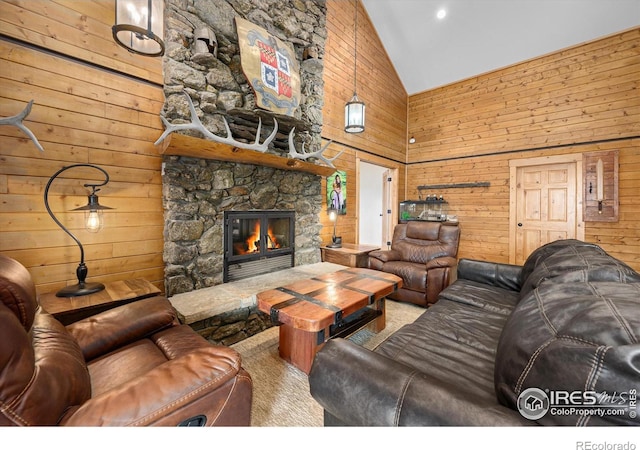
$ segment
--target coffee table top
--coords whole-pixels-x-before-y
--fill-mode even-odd
[[[360,268],[350,268],[300,281],[281,287],[262,292],[257,295],[258,308],[265,313],[270,314],[274,322],[286,324],[295,328],[307,331],[320,331],[349,315],[373,303],[377,300],[397,290],[402,284],[402,279],[394,275],[370,269]]]

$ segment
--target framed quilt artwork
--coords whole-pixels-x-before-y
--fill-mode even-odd
[[[255,93],[257,106],[275,113],[293,116],[296,108],[300,105],[300,84],[299,65],[292,46],[271,35],[264,29],[240,17],[236,17],[236,22],[242,69]]]

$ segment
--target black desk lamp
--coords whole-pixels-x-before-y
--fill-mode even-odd
[[[336,236],[336,228],[338,213],[337,209],[330,208],[328,211],[329,215],[329,219],[334,223],[332,241],[332,243],[327,245],[327,248],[342,248],[342,241],[341,236]]]
[[[78,167],[88,167],[101,171],[105,177],[105,182],[95,184],[89,183],[84,184],[84,187],[91,187],[92,191],[88,196],[88,204],[84,206],[74,209],[74,211],[85,211],[85,226],[89,232],[96,232],[100,230],[103,224],[102,217],[102,210],[109,209],[113,209],[99,204],[97,193],[100,189],[98,187],[106,185],[109,180],[108,172],[97,166],[89,164],[75,164],[70,166],[64,167],[55,173],[49,180],[45,188],[44,195],[44,202],[47,211],[56,224],[72,238],[76,242],[80,249],[80,262],[76,272],[78,283],[64,288],[56,293],[56,297],[73,297],[86,295],[98,292],[104,289],[104,285],[100,283],[85,283],[88,271],[84,261],[84,250],[81,243],[55,216],[49,207],[48,196],[49,188],[56,177],[66,170]]]

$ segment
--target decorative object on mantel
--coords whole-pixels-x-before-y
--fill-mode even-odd
[[[212,58],[217,60],[218,50],[218,44],[216,35],[210,27],[202,27],[194,30],[195,46],[194,54],[191,59],[194,63],[201,64]]]
[[[130,52],[144,56],[163,56],[165,48],[162,38],[164,31],[164,0],[115,0],[115,16],[116,22],[112,29],[113,39],[121,46]]]
[[[219,136],[211,132],[203,125],[198,116],[190,96],[185,92],[188,102],[191,115],[191,122],[186,124],[172,124],[161,116],[161,118],[166,128],[159,138],[155,141],[154,145],[158,145],[164,141],[168,135],[175,131],[184,130],[194,130],[198,131],[204,135],[206,139],[219,143],[229,145],[238,148],[257,151],[262,153],[266,152],[270,144],[276,136],[278,129],[278,123],[275,117],[273,118],[274,122],[274,128],[270,135],[261,143],[259,141],[261,134],[262,120],[260,117],[257,129],[254,143],[248,144],[237,140],[233,138],[229,125],[225,117],[222,117],[227,135],[226,137]],[[317,159],[322,161],[329,167],[334,168],[333,161],[341,155],[344,150],[332,158],[327,158],[323,156],[324,151],[328,148],[332,141],[323,146],[320,150],[308,153],[304,150],[304,143],[300,152],[296,151],[294,140],[295,127],[289,132],[289,154],[292,158],[305,160],[311,158]]]
[[[56,224],[75,241],[80,250],[80,262],[76,271],[76,275],[78,280],[77,284],[65,287],[56,293],[56,297],[74,297],[86,295],[101,291],[105,287],[100,283],[86,283],[85,280],[88,274],[88,270],[84,261],[84,249],[79,239],[68,230],[56,217],[49,206],[48,195],[50,187],[53,181],[63,172],[73,168],[84,167],[95,169],[103,173],[105,178],[104,182],[96,183],[85,183],[83,187],[91,187],[92,191],[88,196],[88,201],[87,205],[75,209],[72,211],[85,211],[85,226],[88,231],[93,232],[97,232],[103,227],[102,214],[102,210],[113,208],[103,206],[99,204],[97,193],[100,189],[96,188],[106,185],[109,180],[109,175],[105,170],[97,166],[90,164],[75,164],[73,165],[64,167],[56,172],[49,180],[44,191],[44,202],[47,211]]]
[[[584,153],[583,158],[584,185],[583,218],[584,221],[605,222],[614,222],[618,221],[618,208],[619,204],[618,197],[618,150],[604,151]]]
[[[22,122],[30,113],[34,101],[32,99],[22,112],[14,116],[6,117],[0,119],[0,125],[13,125],[17,127],[21,130],[32,140],[34,144],[41,152],[45,151],[35,136]]]
[[[299,65],[292,46],[271,35],[264,29],[246,20],[236,16],[235,18],[243,72],[255,93],[256,105],[267,110],[286,115],[293,116],[296,108],[300,105],[300,82]]]
[[[344,151],[344,149],[332,158],[327,158],[323,156],[324,151],[330,146],[333,141],[331,140],[322,146],[320,150],[312,152],[305,152],[305,144],[303,143],[301,148],[301,152],[298,152],[295,147],[294,138],[294,134],[295,128],[293,128],[289,134],[289,155],[291,158],[305,160],[311,158],[319,159],[325,163],[328,167],[335,168],[333,161],[339,157]]]
[[[355,13],[354,28],[354,94],[350,101],[345,104],[345,131],[348,133],[360,133],[364,131],[365,127],[365,104],[358,97],[356,92],[357,78],[357,28],[358,6],[358,0],[354,0]]]
[[[196,130],[203,134],[208,139],[216,142],[233,146],[239,148],[258,151],[262,153],[266,152],[270,143],[276,136],[278,129],[277,121],[274,117],[274,128],[271,134],[261,143],[259,141],[261,133],[262,121],[260,117],[257,129],[255,141],[252,145],[238,141],[233,138],[228,122],[224,116],[222,117],[227,135],[227,137],[218,136],[211,132],[203,125],[198,116],[190,96],[185,92],[188,102],[191,115],[191,123],[185,124],[170,124],[162,115],[161,118],[166,128],[160,137],[153,143],[158,146],[171,132],[182,130]]]
[[[167,137],[160,148],[160,153],[165,155],[180,156],[236,162],[236,163],[257,165],[292,171],[306,172],[325,177],[331,175],[336,169],[323,165],[315,164],[270,153],[262,153],[234,147],[229,145],[191,136],[176,133]]]

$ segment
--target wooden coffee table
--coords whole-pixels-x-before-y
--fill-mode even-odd
[[[385,297],[401,287],[402,279],[394,275],[374,270],[362,268],[351,268],[300,281],[281,287],[262,292],[257,295],[258,308],[265,313],[270,314],[272,321],[280,326],[279,333],[279,353],[281,357],[308,374],[316,353],[328,339],[336,337],[345,337],[367,325],[376,333],[385,328]]]

